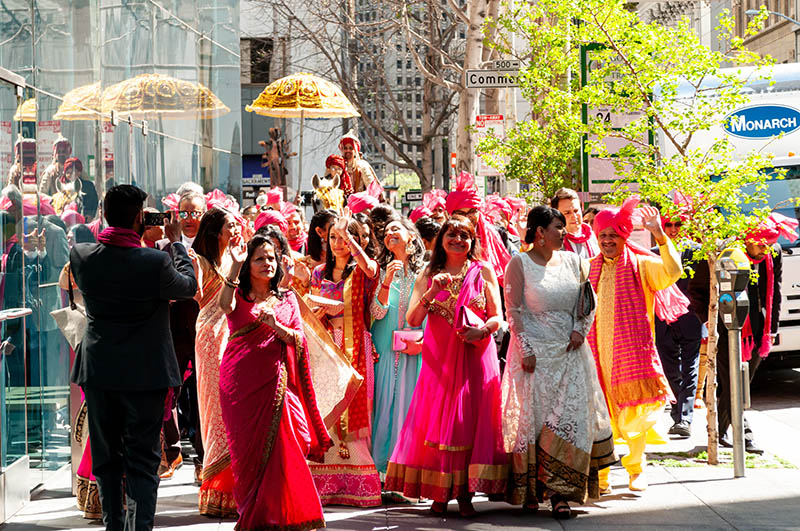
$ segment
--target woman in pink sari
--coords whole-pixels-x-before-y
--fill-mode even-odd
[[[505,492],[508,467],[502,439],[500,373],[495,344],[491,336],[500,326],[500,297],[497,279],[491,266],[477,260],[480,250],[474,226],[467,218],[455,214],[445,222],[438,234],[430,263],[417,279],[407,313],[409,326],[419,326],[427,315],[422,352],[422,367],[410,408],[388,466],[385,490],[401,491],[408,497],[426,497],[434,501],[431,511],[438,515],[444,514],[449,500],[457,498],[461,515],[470,516],[476,513],[471,502],[473,492],[500,494]]]
[[[233,492],[233,477],[230,466],[231,462],[225,428],[221,415],[219,393],[219,365],[227,344],[229,331],[225,315],[218,303],[219,296],[232,264],[229,247],[239,245],[242,240],[239,224],[231,213],[221,208],[212,208],[203,215],[193,246],[199,258],[200,272],[198,283],[201,288],[196,295],[200,308],[196,326],[195,354],[197,377],[198,407],[202,441],[204,450],[202,480],[198,502],[200,514],[212,517],[232,518],[237,516]]]
[[[293,292],[279,290],[282,272],[278,265],[275,249],[269,238],[256,233],[245,251],[242,246],[232,252],[234,263],[220,294],[220,306],[227,315],[230,337],[220,367],[220,405],[229,443],[234,482],[234,493],[239,514],[238,531],[273,529],[300,531],[325,527],[321,503],[305,458],[321,461],[325,452],[332,444],[317,407],[308,364],[308,356],[298,304]]]

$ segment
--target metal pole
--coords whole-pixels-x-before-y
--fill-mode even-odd
[[[301,110],[300,115],[300,134],[299,139],[298,162],[298,175],[297,180],[296,199],[300,196],[301,185],[302,181],[302,171],[303,149],[304,120],[304,110]]]
[[[733,437],[734,478],[745,477],[745,460],[743,414],[742,379],[740,342],[741,330],[731,328],[728,332],[729,340],[729,371],[731,414],[731,424]]]

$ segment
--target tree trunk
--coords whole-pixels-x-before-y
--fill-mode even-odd
[[[421,148],[422,152],[422,176],[420,180],[421,188],[423,192],[429,192],[432,186],[433,170],[434,166],[433,161],[432,138],[432,107],[431,103],[433,99],[434,89],[434,84],[426,78],[424,78],[422,118],[422,144]]]
[[[709,294],[707,361],[705,396],[705,401],[707,408],[707,424],[708,442],[707,446],[708,464],[718,465],[718,420],[716,394],[716,368],[718,335],[717,331],[718,313],[718,280],[715,273],[716,257],[709,257],[707,261],[709,269]]]
[[[474,125],[478,100],[476,89],[468,89],[463,85],[459,92],[459,99],[457,129],[456,148],[458,162],[457,173],[461,171],[473,172],[474,153],[473,144],[473,134],[471,129]],[[470,22],[466,32],[466,37],[463,70],[479,68],[483,52],[483,41],[482,26],[487,13],[487,0],[471,0],[468,4],[468,17]]]

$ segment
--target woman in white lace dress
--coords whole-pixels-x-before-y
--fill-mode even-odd
[[[598,469],[610,466],[616,459],[608,414],[591,352],[584,340],[594,317],[593,313],[581,319],[576,319],[582,272],[581,259],[574,253],[560,251],[565,233],[565,219],[561,213],[551,207],[537,206],[528,215],[526,242],[533,245],[531,251],[514,256],[506,270],[505,292],[507,311],[512,333],[502,385],[503,411],[503,433],[506,450],[512,453],[512,466],[508,497],[510,504],[523,504],[528,511],[538,511],[539,503],[549,497],[554,518],[570,518],[571,512],[568,501],[583,503],[589,497],[598,497]]]

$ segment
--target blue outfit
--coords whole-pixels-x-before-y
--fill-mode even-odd
[[[389,292],[388,303],[385,307],[378,301],[379,286],[370,309],[374,320],[371,330],[374,345],[380,357],[374,368],[375,382],[372,428],[372,457],[379,473],[385,473],[391,456],[408,411],[420,372],[422,360],[420,355],[409,355],[393,350],[393,331],[403,329],[411,329],[405,319],[416,276],[411,272],[400,271],[395,274]],[[385,277],[385,271],[381,271],[381,286]],[[422,329],[424,325],[415,329]]]

